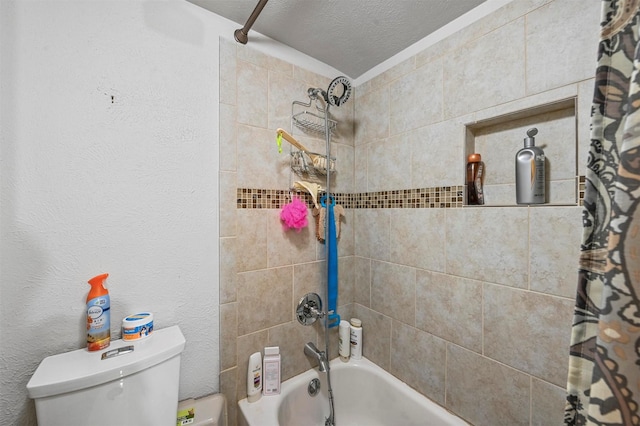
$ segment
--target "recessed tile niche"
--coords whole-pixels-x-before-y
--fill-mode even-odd
[[[471,123],[466,124],[465,171],[467,155],[475,152],[481,154],[485,167],[485,178],[484,183],[485,205],[494,206],[517,206],[515,187],[515,155],[524,145],[527,130],[533,127],[539,129],[534,144],[544,150],[546,159],[546,205],[576,205],[578,201],[577,196],[577,146],[576,97],[562,100]]]

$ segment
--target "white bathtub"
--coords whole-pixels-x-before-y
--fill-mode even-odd
[[[331,361],[331,379],[334,397],[336,426],[464,426],[469,424],[417,392],[384,370],[365,358],[344,363],[337,358]],[[325,419],[329,414],[329,408],[326,375],[313,368],[282,383],[281,394],[276,396],[264,396],[256,403],[248,403],[246,398],[238,402],[239,410],[238,421],[241,426],[324,426]],[[312,378],[319,378],[321,383],[321,392],[313,397],[308,394],[307,387]]]

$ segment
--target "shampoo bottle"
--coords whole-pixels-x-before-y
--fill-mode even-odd
[[[350,347],[351,357],[356,360],[362,358],[362,323],[360,319],[356,318],[351,318],[350,323]]]
[[[262,357],[260,352],[255,352],[250,356],[248,365],[247,378],[247,398],[248,402],[252,403],[257,401],[261,398],[262,394]]]
[[[96,351],[104,349],[110,345],[110,300],[108,290],[104,288],[104,283],[109,275],[105,273],[92,278],[88,282],[91,286],[86,302],[87,316],[87,347],[89,351]]]
[[[263,393],[265,396],[270,395],[275,395],[280,394],[281,376],[281,357],[279,353],[279,346],[273,347],[265,347],[264,351],[263,372],[264,376]]]
[[[345,320],[341,320],[339,324],[339,353],[341,361],[346,362],[349,360],[350,352],[350,323]]]
[[[484,174],[484,164],[481,159],[481,155],[477,153],[473,153],[468,156],[468,159],[466,171],[467,195],[467,205],[484,205],[484,194],[483,190]]]
[[[524,148],[518,151],[515,158],[516,164],[516,200],[518,204],[545,204],[545,155],[542,149],[535,146],[535,141],[534,137],[538,132],[537,128],[532,128],[527,131],[527,138],[524,139]]]

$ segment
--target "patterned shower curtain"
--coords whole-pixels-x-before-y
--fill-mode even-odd
[[[587,166],[583,218],[584,231],[581,249],[579,277],[571,342],[566,406],[564,419],[566,425],[640,425],[640,257],[640,51],[638,47],[640,24],[640,0],[603,0],[602,28],[599,46],[595,90],[591,116],[591,144]]]

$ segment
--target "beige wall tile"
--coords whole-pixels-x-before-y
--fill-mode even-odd
[[[231,237],[237,235],[237,195],[236,172],[219,172],[219,211],[220,215],[219,222],[219,231],[221,237]]]
[[[220,238],[220,301],[221,304],[232,302],[236,301],[237,269],[236,246],[237,242],[237,238]]]
[[[447,374],[446,407],[456,413],[464,419],[476,426],[517,425],[529,425],[530,403],[530,378],[526,375],[480,355],[449,343],[447,357]]]
[[[327,269],[326,262],[321,261],[307,263],[294,265],[294,287],[292,313],[294,313],[301,298],[308,293],[317,293],[321,298],[323,305],[323,310],[326,308],[325,291]]]
[[[484,355],[552,383],[563,387],[566,383],[568,365],[567,360],[573,314],[574,300],[566,299],[494,285],[484,284]],[[540,356],[540,350],[544,350],[544,356]]]
[[[220,38],[220,81],[219,85],[220,95],[220,102],[229,105],[236,105],[236,82],[237,74],[236,51],[236,43],[226,39]]]
[[[443,186],[459,185],[464,183],[464,155],[465,125],[459,120],[453,119],[424,127],[408,133],[411,147],[411,188],[421,188]]]
[[[390,211],[387,209],[363,209],[355,211],[355,253],[357,256],[366,257],[379,260],[390,260],[389,242],[390,234]]]
[[[237,364],[237,348],[236,344],[238,335],[237,330],[237,303],[220,304],[220,370],[224,370],[235,367]]]
[[[394,320],[392,331],[392,343],[390,372],[398,378],[439,404],[444,405],[445,399],[446,345],[445,341],[430,334]]]
[[[253,64],[265,69],[278,72],[291,77],[293,74],[293,65],[280,59],[266,54],[254,49],[249,45],[237,45],[237,55],[239,60],[245,61]]]
[[[251,63],[239,60],[237,63],[237,119],[239,123],[266,128],[268,121],[268,70]]]
[[[303,262],[311,262],[316,260],[316,248],[315,225],[310,209],[308,209],[307,220],[309,221],[309,225],[298,232],[294,229],[285,228],[280,216],[281,209],[271,209],[263,211],[267,218],[267,268],[290,265]]]
[[[355,108],[354,141],[356,146],[368,143],[374,140],[384,139],[389,136],[389,114],[390,102],[389,87],[384,87],[379,90],[375,90],[358,98]]]
[[[354,299],[355,264],[355,260],[353,256],[339,257],[338,278],[338,305],[341,305],[353,303]]]
[[[355,267],[354,302],[367,307],[371,307],[371,260],[367,258],[355,257]]]
[[[392,323],[392,319],[380,313],[360,305],[356,304],[354,310],[354,316],[362,321],[363,335],[363,356],[370,360],[382,368],[388,371],[390,367],[391,335]],[[347,321],[351,318],[343,318]]]
[[[236,240],[236,270],[239,272],[262,269],[267,267],[267,223],[268,215],[261,210],[245,209],[240,209],[237,214],[238,218],[238,236]]]
[[[406,75],[410,73],[415,70],[415,55],[394,66],[386,71],[375,77],[371,79],[371,83],[368,87],[375,90],[385,86]]]
[[[530,264],[531,268],[530,285],[530,290],[571,298],[575,296],[578,279],[578,263],[582,233],[582,207],[551,207],[547,208],[530,208]]]
[[[240,307],[238,315],[238,332],[240,336],[291,321],[294,313],[291,308],[293,296],[293,267],[288,267],[241,273],[238,277],[238,302]]]
[[[520,0],[510,2],[496,11],[464,28],[464,30],[455,33],[441,41],[427,48],[416,55],[416,63],[418,67],[439,57],[447,54],[451,51],[477,39],[536,8],[552,0]]]
[[[341,227],[340,235],[338,241],[338,252],[339,256],[353,256],[355,253],[355,249],[354,220],[355,214],[353,209],[345,209],[345,215],[341,219],[340,225]]]
[[[448,341],[479,353],[482,352],[482,282],[426,271],[418,270],[416,281],[416,327]]]
[[[526,17],[526,71],[527,93],[536,93],[577,81],[592,77],[595,71],[597,47],[599,38],[601,7],[600,2],[590,2],[584,3],[571,0],[557,0],[529,13]]]
[[[471,42],[452,52],[444,62],[444,91],[447,95],[444,99],[444,119],[455,117],[522,97],[525,92],[524,69],[525,64],[524,49],[524,19],[517,19]],[[487,76],[482,79],[478,76]]]
[[[283,146],[282,154],[278,153],[275,131],[261,128],[238,125],[237,148],[239,154],[237,168],[237,184],[240,188],[285,189],[289,186],[290,157],[288,147]]]
[[[395,263],[435,271],[444,272],[445,264],[445,213],[443,209],[391,209],[392,220],[390,222],[390,260]]]
[[[392,136],[443,120],[443,65],[441,60],[435,60],[394,81],[389,85],[390,93],[390,135]]]
[[[416,272],[414,268],[399,265],[385,262],[373,261],[371,267],[371,308],[376,311],[410,325],[415,325],[416,289]]]
[[[227,409],[227,421],[229,426],[237,425],[237,402],[236,404],[238,394],[237,387],[237,367],[220,372],[220,393],[225,394]],[[246,381],[246,375],[244,380]],[[246,389],[246,382],[245,386]]]
[[[292,104],[293,100],[300,100],[307,101],[306,92],[308,87],[304,82],[294,79],[289,76],[275,72],[270,72],[268,85],[269,89],[268,96],[268,128],[275,131],[279,127],[291,132],[291,128]]]
[[[220,103],[219,151],[220,158],[219,162],[220,166],[220,170],[229,171],[235,171],[237,166],[236,153],[236,138],[237,134],[236,127],[236,108],[237,107]]]
[[[281,377],[283,381],[288,379],[309,369],[317,366],[317,363],[312,359],[305,356],[304,352],[304,345],[310,341],[315,343],[316,337],[316,333],[313,327],[304,326],[296,320],[269,329],[269,333],[268,346],[279,346],[281,355]],[[287,354],[283,357],[282,354]]]
[[[536,426],[559,425],[563,424],[564,416],[564,410],[566,398],[566,390],[565,386],[559,387],[532,377],[531,384],[531,426]]]
[[[455,275],[522,288],[528,288],[528,263],[529,259],[528,244],[528,212],[526,208],[511,208],[507,209],[490,207],[481,208],[447,209],[446,214],[446,272]]]
[[[330,118],[337,121],[336,129],[333,131],[331,139],[332,142],[350,146],[354,146],[354,125],[355,121],[354,117],[355,111],[355,89],[352,85],[352,92],[346,104],[342,105],[339,107],[330,107]]]
[[[354,149],[354,192],[368,192],[368,156],[369,144],[364,145],[356,146]]]
[[[409,189],[411,182],[411,151],[410,138],[401,135],[386,139],[374,141],[369,144],[369,152],[367,158],[368,182],[367,187],[369,191],[381,191],[399,189]]]
[[[331,175],[331,188],[334,193],[354,193],[354,173],[355,151],[353,146],[332,143],[331,156],[336,158],[336,166],[337,172]]]

